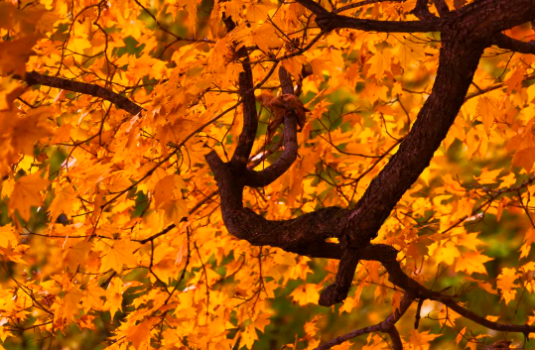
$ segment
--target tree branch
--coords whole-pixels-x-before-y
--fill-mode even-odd
[[[243,189],[246,184],[255,185],[267,184],[282,174],[294,160],[293,146],[297,150],[297,144],[288,136],[295,135],[291,122],[295,118],[285,118],[285,142],[292,142],[284,148],[292,157],[282,158],[280,170],[274,171],[272,167],[262,179],[250,172],[238,171],[222,161],[213,151],[206,158],[215,176],[220,192],[223,220],[230,233],[255,245],[267,245],[304,255],[340,259],[339,269],[334,285],[326,288],[319,302],[324,305],[330,305],[345,299],[359,259],[366,258],[370,243],[396,204],[428,165],[454,121],[464,101],[483,50],[492,43],[492,38],[501,31],[535,18],[535,7],[530,5],[531,0],[481,0],[470,4],[442,19],[432,22],[435,27],[441,22],[442,40],[438,72],[432,92],[420,111],[411,131],[404,139],[397,152],[369,186],[353,210],[329,207],[288,220],[280,221],[270,221],[243,206]],[[417,296],[437,300],[443,296],[428,290],[404,274],[396,260],[391,258],[382,262],[389,274],[390,281],[404,290],[418,292]],[[357,27],[377,28],[378,21],[357,20],[333,14],[311,0],[296,0],[316,14],[318,23],[325,30],[325,26],[346,27],[344,23],[360,23]],[[339,237],[341,245],[324,242],[327,237]],[[389,26],[409,23],[380,22]],[[419,26],[426,22],[412,22]]]
[[[526,54],[535,54],[535,40],[533,40],[526,42],[514,39],[504,34],[501,33],[494,36],[494,44],[503,49]]]
[[[99,85],[75,81],[58,77],[49,76],[32,71],[33,72],[26,73],[25,77],[18,76],[14,76],[15,79],[23,80],[29,85],[42,85],[80,93],[89,95],[101,98],[114,104],[118,108],[126,111],[133,115],[139,114],[143,109],[129,99]]]
[[[333,11],[334,13],[338,13],[349,10],[351,9],[369,5],[372,4],[383,2],[404,2],[407,0],[364,0],[359,2],[347,5],[339,8]]]
[[[284,126],[285,126],[283,135],[284,143],[284,150],[282,154],[275,162],[265,169],[261,171],[248,170],[245,179],[245,185],[252,187],[263,187],[268,185],[274,181],[287,171],[293,163],[297,157],[298,152],[297,135],[297,115],[289,110],[284,118]],[[291,77],[284,67],[279,67],[279,77],[281,84],[283,94],[293,94],[293,85]]]
[[[490,13],[489,3],[496,5],[496,0],[483,0],[465,7],[448,25],[443,32],[437,77],[431,94],[420,111],[412,129],[400,145],[399,150],[371,183],[348,218],[348,223],[340,238],[342,249],[351,249],[357,257],[344,253],[339,265],[339,271],[334,284],[325,290],[326,295],[320,299],[325,306],[329,302],[336,302],[346,298],[341,294],[346,293],[346,281],[353,276],[358,260],[359,252],[376,236],[378,231],[396,204],[429,164],[435,152],[445,137],[463,103],[484,48],[489,45],[494,32],[501,30],[504,23],[519,24],[527,15],[519,10],[521,4],[526,5],[531,0],[512,0],[506,3],[500,0],[500,6],[506,8],[512,2],[516,2],[516,7],[509,12],[500,12],[502,19],[497,23],[491,22],[485,27],[481,28],[481,17]],[[487,7],[479,6],[486,1]],[[535,18],[535,8],[532,15]]]
[[[435,6],[440,16],[443,17],[449,14],[450,12],[450,10],[448,6],[444,0],[433,0]]]
[[[348,340],[364,334],[375,332],[389,333],[394,344],[394,350],[402,349],[401,340],[397,331],[394,325],[406,312],[414,300],[414,298],[410,294],[406,293],[402,299],[399,307],[395,312],[391,314],[383,321],[374,325],[358,329],[336,338],[319,346],[314,350],[327,350]]]
[[[333,13],[328,11],[313,0],[295,0],[308,9],[316,15],[316,22],[321,29],[327,32],[339,28],[348,28],[369,31],[399,33],[430,32],[439,31],[441,22],[440,19],[417,21],[394,22],[390,21],[382,21],[362,19],[353,18]]]
[[[437,17],[430,12],[428,6],[428,0],[417,0],[416,6],[415,7],[412,11],[413,14],[422,21],[427,20],[427,21],[436,19]]]

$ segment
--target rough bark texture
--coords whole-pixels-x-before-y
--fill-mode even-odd
[[[244,186],[260,187],[271,183],[289,168],[297,156],[296,127],[297,117],[291,111],[285,116],[284,151],[280,159],[262,172],[247,170],[242,161],[240,170],[233,166],[235,159],[248,159],[256,129],[256,111],[252,107],[244,108],[244,128],[234,157],[230,164],[223,163],[215,153],[208,154],[207,160],[213,171],[219,187],[221,199],[221,208],[226,227],[234,235],[255,245],[269,245],[308,256],[339,258],[340,264],[335,283],[324,290],[320,298],[320,304],[328,306],[344,300],[347,296],[358,261],[367,255],[370,240],[376,237],[378,231],[396,204],[428,165],[447,133],[462,105],[484,49],[494,42],[507,47],[531,52],[532,43],[524,43],[505,37],[500,31],[535,19],[535,7],[532,0],[480,0],[452,13],[442,1],[435,2],[441,18],[431,15],[425,7],[426,1],[418,1],[416,11],[421,21],[392,23],[351,18],[330,12],[312,0],[296,0],[316,15],[316,22],[325,31],[341,28],[391,32],[441,31],[442,44],[437,77],[430,96],[420,111],[411,131],[401,144],[398,151],[369,186],[353,210],[338,208],[326,208],[287,221],[269,221],[242,205],[242,194]],[[395,261],[383,261],[393,283],[408,290],[421,292],[423,287],[405,276]],[[280,77],[283,93],[293,93],[291,79],[282,67]],[[252,76],[247,72],[240,77],[240,91],[248,91],[253,85]],[[327,237],[340,237],[341,245],[324,242]],[[251,97],[241,95],[244,100]]]

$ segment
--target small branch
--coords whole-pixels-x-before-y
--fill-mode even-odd
[[[253,78],[249,63],[247,65],[248,69],[247,69],[239,75],[240,92],[243,103],[243,128],[238,140],[238,144],[230,162],[231,166],[237,171],[244,171],[248,161],[254,143],[258,125],[258,121],[254,91]]]
[[[535,40],[533,40],[526,42],[514,39],[504,34],[500,33],[494,37],[494,44],[503,49],[526,54],[535,54]]]
[[[151,236],[141,240],[132,240],[132,241],[141,243],[142,244],[148,243],[150,241],[151,242],[157,238],[166,234],[176,227],[175,223],[171,224],[161,231]],[[217,195],[217,191],[213,191],[200,201],[192,208],[188,211],[188,215],[192,215],[194,213],[201,207],[208,202],[214,197]]]
[[[442,21],[439,19],[419,21],[407,21],[403,22],[383,21],[372,20],[353,18],[329,12],[319,4],[312,0],[295,0],[308,9],[316,15],[316,22],[321,29],[327,32],[339,28],[348,28],[369,31],[397,33],[433,32],[439,31]]]
[[[393,325],[388,333],[392,341],[392,348],[395,350],[401,350],[403,349],[403,345],[398,330],[397,332],[397,328]]]
[[[429,10],[428,5],[428,0],[417,0],[417,1],[416,5],[412,11],[412,12],[418,19],[423,20],[433,20],[437,18],[437,17],[432,14]]]
[[[129,99],[99,85],[80,82],[62,78],[45,75],[33,71],[26,74],[24,78],[20,76],[14,76],[15,79],[23,80],[29,85],[42,85],[61,89],[85,94],[101,98],[114,104],[118,108],[126,111],[133,115],[139,114],[144,109]]]
[[[412,296],[406,293],[401,301],[400,306],[395,312],[389,315],[386,319],[379,323],[374,325],[355,330],[332,340],[319,346],[314,350],[327,350],[348,340],[364,334],[367,334],[373,332],[378,332],[387,333],[390,335],[394,345],[394,350],[402,349],[401,340],[397,331],[394,326],[397,321],[404,315],[414,300]]]
[[[174,37],[176,39],[175,42],[178,41],[201,42],[212,43],[216,43],[214,41],[206,39],[194,39],[184,38],[174,33],[169,30],[159,22],[155,16],[145,7],[137,0],[133,1],[144,10],[155,22],[158,27],[163,31]]]
[[[526,325],[507,324],[503,323],[493,322],[483,317],[476,314],[470,310],[465,308],[461,306],[450,297],[448,296],[439,296],[431,299],[439,301],[456,312],[462,316],[490,329],[498,331],[524,333],[522,334],[527,335],[531,333],[535,333],[535,326]]]
[[[443,17],[449,14],[450,12],[450,10],[448,6],[444,0],[433,0],[433,1],[438,12],[441,17]]]
[[[416,329],[416,331],[419,327],[419,323],[421,318],[421,311],[423,304],[423,303],[425,300],[424,298],[420,298],[418,303],[415,318],[414,329]]]
[[[246,174],[245,185],[252,187],[263,187],[268,185],[274,181],[287,171],[293,163],[297,157],[298,150],[297,137],[297,115],[289,110],[284,118],[284,125],[285,127],[283,135],[284,143],[284,150],[282,154],[275,162],[265,169],[261,171],[248,170]],[[279,67],[279,78],[281,82],[282,90],[283,94],[293,94],[293,86],[291,78],[288,72],[283,67]]]
[[[407,1],[405,0],[364,0],[362,1],[344,6],[333,11],[333,13],[338,13],[352,9],[377,3],[384,2],[399,2],[401,3]]]
[[[358,264],[361,253],[354,249],[347,248],[343,250],[336,276],[335,282],[321,292],[319,300],[319,304],[323,306],[331,306],[344,300],[345,300],[349,292],[356,268]]]

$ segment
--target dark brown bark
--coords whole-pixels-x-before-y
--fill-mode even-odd
[[[503,34],[499,34],[494,37],[494,42],[498,47],[509,50],[521,53],[531,54],[535,54],[535,41],[531,41],[527,42],[517,40],[509,37]]]
[[[89,95],[101,98],[114,104],[118,108],[126,111],[133,115],[141,113],[143,109],[138,105],[127,98],[99,85],[75,81],[58,77],[55,77],[41,74],[34,71],[28,73],[23,77],[15,76],[16,79],[24,80],[29,85],[42,85],[57,88]]]

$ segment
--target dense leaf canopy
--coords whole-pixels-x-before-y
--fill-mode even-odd
[[[0,339],[6,349],[329,349],[422,349],[531,348],[535,329],[535,254],[531,250],[535,235],[535,79],[535,3],[531,0],[121,0],[2,0],[0,6]]]

